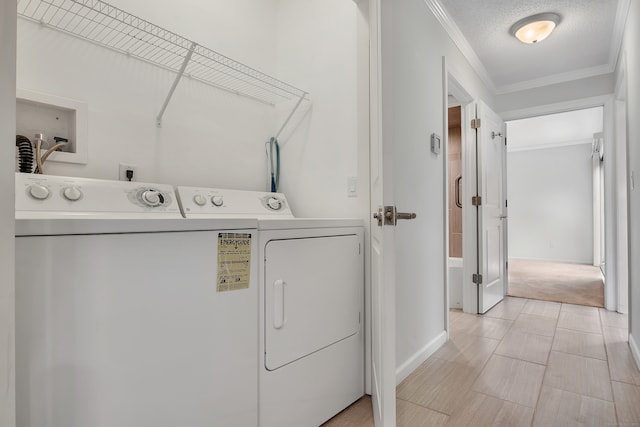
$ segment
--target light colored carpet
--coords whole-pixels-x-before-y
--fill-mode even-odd
[[[599,307],[604,307],[604,288],[603,279],[600,269],[591,265],[558,263],[554,262],[515,260],[509,260],[509,280],[508,295],[533,299]]]

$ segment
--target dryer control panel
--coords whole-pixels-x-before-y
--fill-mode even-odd
[[[86,216],[106,218],[145,218],[150,217],[181,218],[179,206],[172,186],[163,184],[155,184],[45,175],[16,173],[15,180],[15,198],[16,218],[71,217]]]
[[[274,193],[224,189],[192,187],[186,187],[178,186],[177,193],[183,215],[187,218],[280,218],[287,219],[293,217],[285,196],[281,193]]]

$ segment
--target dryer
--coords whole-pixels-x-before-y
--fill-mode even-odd
[[[357,219],[314,219],[293,217],[284,194],[233,190],[178,187],[177,193],[186,218],[249,217],[258,219],[259,254],[258,258],[259,284],[259,418],[261,427],[290,427],[318,426],[364,395],[364,290],[363,231],[362,222]]]
[[[256,219],[183,219],[172,186],[37,175],[16,174],[16,356],[17,426],[22,427],[61,427],[256,426],[258,422],[258,305],[257,272],[252,266],[258,255]]]

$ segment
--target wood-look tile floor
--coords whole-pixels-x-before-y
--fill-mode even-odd
[[[627,342],[627,316],[599,308],[508,297],[483,316],[469,315],[453,309],[450,318],[450,340],[397,387],[397,427],[448,426],[533,426],[537,427],[572,426],[640,426],[640,376]],[[373,420],[370,397],[366,396],[326,423],[324,427],[373,427]]]

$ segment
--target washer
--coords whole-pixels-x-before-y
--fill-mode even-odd
[[[259,407],[260,427],[293,427],[318,426],[364,395],[364,274],[362,221],[355,219],[306,219],[294,217],[283,194],[186,187],[178,187],[177,192],[186,217],[258,217],[259,262],[259,318],[260,322]]]
[[[172,186],[35,175],[16,174],[16,352],[17,426],[60,427],[256,426],[258,422],[258,330],[258,305],[257,270],[251,267],[258,256],[256,219],[183,219]]]

